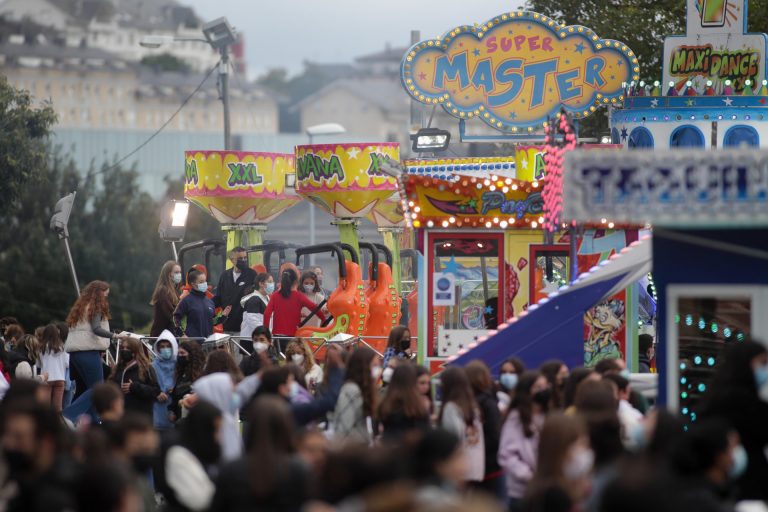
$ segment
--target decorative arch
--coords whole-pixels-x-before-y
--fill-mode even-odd
[[[670,147],[705,147],[705,137],[701,130],[695,126],[691,125],[685,125],[677,128],[673,131],[670,137]]]
[[[741,147],[739,146],[755,147],[759,147],[759,135],[757,131],[754,127],[746,125],[736,125],[729,128],[724,135],[723,144],[724,147]]]
[[[631,132],[629,136],[628,143],[628,148],[654,148],[654,141],[653,136],[647,128],[643,127],[636,127]]]

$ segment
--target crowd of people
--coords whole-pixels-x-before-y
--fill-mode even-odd
[[[501,363],[496,374],[482,361],[444,368],[435,376],[412,360],[410,332],[403,325],[393,328],[383,355],[363,344],[328,344],[319,362],[308,341],[291,337],[309,309],[323,321],[321,271],[282,271],[276,292],[274,277],[247,268],[243,250],[231,253],[233,266],[212,289],[203,267],[191,268],[182,287],[182,269],[172,261],[164,266],[151,300],[155,312],[150,347],[135,337],[114,335],[109,329],[109,284],[97,280],[85,286],[65,322],[53,321],[29,334],[13,317],[0,318],[0,511],[170,511],[472,511],[591,512],[700,510],[727,511],[748,500],[768,501],[768,403],[761,391],[768,383],[768,353],[763,345],[747,340],[726,346],[713,383],[700,401],[697,420],[686,425],[682,416],[654,406],[633,389],[622,359],[602,359],[595,368],[570,368],[556,359],[531,369],[515,357]],[[245,324],[251,339],[246,349],[200,343],[217,325],[237,334]],[[652,345],[643,352],[652,359]]]

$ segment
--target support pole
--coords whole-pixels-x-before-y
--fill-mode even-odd
[[[570,283],[572,283],[578,278],[578,242],[579,230],[577,226],[571,225],[569,228],[569,249],[570,271]]]
[[[403,231],[403,228],[397,227],[384,227],[377,230],[382,234],[384,245],[392,252],[392,273],[398,295],[400,295],[402,290],[402,277],[400,253],[400,237]]]
[[[78,298],[80,295],[80,289],[78,280],[71,252],[68,241],[68,237],[63,237],[62,239],[64,243],[65,251],[73,282]]]
[[[247,246],[263,245],[264,241],[264,234],[267,230],[267,226],[263,224],[256,225],[250,225],[246,232]],[[264,264],[264,252],[249,253],[249,266],[257,264]]]
[[[332,221],[331,225],[337,225],[339,232],[339,236],[340,242],[351,245],[354,249],[359,259],[360,253],[358,242],[358,235],[357,230],[360,220],[355,218],[347,218],[345,219],[339,219]]]
[[[176,247],[176,243],[172,241],[171,243],[174,260],[174,261],[178,262],[178,252]]]
[[[232,150],[231,135],[230,113],[229,92],[229,54],[228,47],[225,46],[220,49],[221,61],[219,67],[219,75],[221,87],[221,96],[223,107],[224,137],[224,142],[225,150]]]
[[[267,229],[266,224],[224,224],[221,229],[226,233],[226,245],[227,255],[235,247],[240,246],[263,245],[263,234]],[[263,258],[263,253],[253,253],[249,255],[249,265],[253,265],[259,263],[264,263]],[[232,268],[232,262],[227,257],[226,269]]]

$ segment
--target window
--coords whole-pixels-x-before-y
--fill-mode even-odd
[[[756,130],[752,126],[738,125],[730,128],[725,132],[723,143],[724,147],[738,147],[742,146],[755,147],[759,146],[759,136]]]
[[[678,128],[673,131],[670,138],[670,147],[704,147],[705,141],[703,133],[695,126],[686,125]]]
[[[612,144],[621,144],[620,134],[617,128],[613,128],[611,131],[611,140]]]
[[[653,148],[654,144],[653,137],[650,131],[643,127],[638,127],[633,129],[629,136],[628,146],[631,148]]]

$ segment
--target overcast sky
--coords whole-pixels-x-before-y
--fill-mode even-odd
[[[284,67],[293,73],[300,72],[304,60],[319,62],[350,62],[354,57],[382,50],[388,42],[392,47],[409,45],[411,29],[421,30],[422,39],[438,36],[459,25],[484,22],[499,14],[516,9],[524,0],[367,0],[178,0],[182,3],[194,7],[200,17],[207,21],[223,15],[245,36],[248,73],[252,77],[270,68]]]

